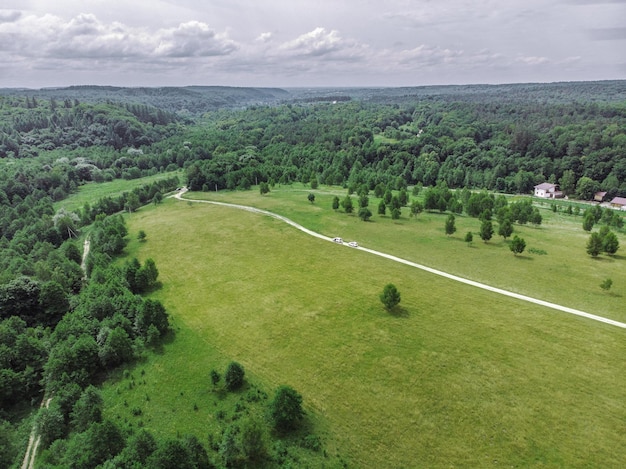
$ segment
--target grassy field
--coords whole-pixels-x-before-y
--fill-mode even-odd
[[[210,434],[214,424],[208,377],[210,369],[236,359],[253,379],[268,390],[287,383],[302,393],[313,424],[322,430],[331,454],[339,454],[352,467],[453,467],[458,466],[619,467],[626,458],[624,330],[485,292],[359,251],[314,239],[275,219],[228,208],[168,200],[161,207],[145,207],[128,217],[131,239],[141,229],[149,235],[146,243],[131,242],[129,252],[143,258],[154,258],[164,287],[155,294],[170,311],[177,331],[176,340],[164,346],[164,353],[137,366],[131,373],[146,382],[130,390],[122,377],[104,387],[109,416],[126,419],[133,402],[142,401],[144,426],[164,434]],[[307,191],[274,191],[262,198],[256,193],[193,194],[269,208],[324,234],[357,240],[363,245],[485,282],[623,320],[623,258],[592,260],[583,252],[587,235],[566,217],[543,210],[545,226],[516,228],[530,247],[547,251],[547,255],[514,257],[500,240],[466,246],[462,239],[467,230],[477,231],[477,220],[457,216],[458,234],[449,238],[443,234],[444,215],[423,213],[417,220],[377,218],[371,224],[329,209],[332,196],[317,191],[314,205],[306,200]],[[401,308],[393,314],[385,312],[377,296],[387,282],[393,282],[402,294]],[[616,291],[608,295],[597,286],[603,277],[612,277]]]
[[[551,212],[547,203],[539,209],[544,220],[540,227],[515,225],[515,234],[525,239],[527,246],[525,254],[515,257],[509,250],[508,243],[496,234],[488,244],[481,241],[478,235],[480,223],[477,219],[461,215],[456,216],[457,231],[453,236],[445,237],[444,225],[447,214],[425,212],[412,219],[406,207],[400,220],[374,215],[371,222],[363,223],[354,215],[348,215],[340,211],[336,213],[330,209],[333,195],[345,196],[345,190],[317,191],[314,205],[307,201],[308,191],[299,186],[284,186],[263,197],[254,191],[240,192],[196,193],[192,197],[223,201],[228,201],[267,209],[288,217],[309,228],[329,236],[340,236],[347,240],[355,239],[362,245],[470,279],[625,322],[626,310],[622,293],[626,287],[626,256],[623,252],[626,248],[626,235],[617,233],[622,247],[614,257],[600,256],[594,259],[586,254],[586,244],[590,234],[582,230],[582,217]],[[607,278],[614,280],[611,292],[604,292],[598,285]],[[474,241],[469,248],[463,240],[468,230],[473,232]],[[371,212],[376,212],[379,199],[370,197]],[[532,250],[547,254],[532,254]],[[497,222],[493,224],[497,233]]]
[[[181,174],[177,171],[173,172],[159,173],[153,176],[144,177],[130,180],[118,179],[105,183],[90,183],[80,186],[76,194],[72,194],[72,196],[56,203],[54,208],[57,210],[62,207],[69,211],[73,211],[83,207],[85,203],[93,203],[106,196],[115,197],[131,190],[159,180],[165,179]]]

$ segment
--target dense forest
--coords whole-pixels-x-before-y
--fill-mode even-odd
[[[43,90],[1,90],[0,95],[0,409],[0,467],[15,465],[22,456],[30,428],[25,417],[36,411],[45,395],[57,395],[49,408],[39,411],[37,419],[51,467],[63,467],[88,445],[94,457],[78,467],[94,467],[115,456],[96,446],[103,438],[118,442],[118,467],[141,467],[156,452],[185,455],[191,467],[209,467],[198,440],[156,442],[150,434],[121,435],[120,430],[101,419],[98,392],[92,385],[106,372],[137,358],[169,332],[168,314],[162,304],[141,296],[158,285],[158,267],[149,259],[142,266],[136,259],[121,266],[110,261],[123,252],[128,237],[121,211],[133,211],[145,203],[160,203],[164,195],[184,182],[193,190],[249,189],[253,185],[303,183],[339,185],[351,190],[396,191],[406,194],[408,186],[434,186],[426,196],[426,209],[462,211],[477,217],[484,211],[484,191],[530,194],[535,185],[546,181],[557,183],[568,197],[590,199],[599,190],[607,191],[607,197],[626,196],[626,81],[610,82],[388,89],[347,89],[292,90],[195,87],[179,89],[136,89],[85,87]],[[72,213],[54,206],[82,185],[122,179],[133,179],[182,168],[186,181],[171,176],[116,197],[94,200]],[[88,231],[92,249],[83,266],[81,238]],[[513,210],[529,212],[524,217],[534,223],[532,208],[512,206]],[[498,199],[489,195],[488,208],[498,211]]]

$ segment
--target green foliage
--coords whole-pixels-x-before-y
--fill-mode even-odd
[[[381,301],[387,310],[391,310],[400,303],[401,296],[395,285],[390,283],[385,286],[380,296]]]
[[[302,407],[302,396],[295,390],[291,387],[286,385],[281,385],[278,388],[273,399],[269,405],[269,419],[274,429],[280,432],[284,432],[291,431],[297,428],[304,415],[304,411]]]
[[[147,238],[147,236],[144,230],[140,230],[138,233],[137,238],[140,242],[145,242]]]
[[[465,236],[464,239],[464,240],[469,246],[473,241],[473,235],[471,231],[468,231]]]
[[[257,419],[249,417],[243,420],[239,426],[239,435],[241,446],[241,451],[243,456],[247,461],[252,462],[263,460],[267,455],[267,436],[265,426]]]
[[[231,362],[228,366],[224,375],[225,388],[229,391],[234,391],[238,389],[242,386],[244,382],[244,378],[245,374],[243,366],[236,362]]]
[[[587,253],[593,257],[597,257],[602,250],[602,239],[598,232],[593,232],[590,236],[589,240],[588,240],[586,249]]]
[[[102,398],[99,392],[95,387],[90,385],[82,393],[80,397],[76,402],[70,415],[72,428],[77,432],[85,432],[93,423],[102,422],[102,417],[103,403]]]
[[[313,193],[309,193],[307,197],[307,199],[310,201],[308,202],[314,203],[315,199],[315,194]]]
[[[610,255],[614,255],[619,248],[619,241],[616,235],[612,231],[608,231],[602,238],[602,250],[606,253]]]
[[[219,372],[217,370],[213,369],[212,369],[210,373],[210,378],[213,386],[215,387],[219,382],[221,378],[221,376]]]
[[[511,241],[510,245],[509,246],[510,250],[516,255],[523,253],[526,247],[526,243],[524,239],[519,237],[516,234]]]
[[[583,229],[586,231],[591,231],[595,223],[595,218],[592,212],[590,211],[585,211],[585,213],[583,219]]]
[[[335,196],[334,195],[332,202],[332,209],[334,210],[338,210],[340,205],[339,197]]]
[[[371,218],[372,214],[372,212],[366,207],[361,207],[359,210],[358,214],[359,218],[363,221],[367,221]]]
[[[612,286],[613,282],[612,279],[608,278],[601,282],[600,287],[605,291],[609,291]]]
[[[424,210],[424,207],[420,200],[415,199],[411,201],[410,210],[410,216],[415,216],[415,217],[419,214]]]
[[[506,219],[499,225],[498,230],[498,235],[502,236],[505,240],[509,237],[510,237],[514,230],[512,225],[510,221]]]
[[[270,187],[268,183],[266,182],[261,182],[259,185],[259,191],[261,195],[262,195],[266,194],[270,192]]]
[[[354,208],[353,205],[352,199],[350,195],[346,195],[346,197],[342,200],[341,205],[345,212],[348,213],[352,213]]]
[[[384,201],[382,200],[381,200],[378,205],[377,213],[384,216],[386,213],[386,205]]]
[[[445,231],[446,235],[450,236],[456,232],[455,218],[453,214],[449,214],[447,218],[446,217],[445,227]]]
[[[491,221],[489,220],[483,220],[481,223],[479,234],[480,238],[485,242],[489,241],[492,238],[493,234],[493,226]]]
[[[391,216],[392,220],[396,220],[400,219],[401,215],[401,209],[399,208],[393,208],[391,211]]]

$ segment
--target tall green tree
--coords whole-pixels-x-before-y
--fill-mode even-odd
[[[610,231],[603,237],[602,244],[602,250],[606,253],[610,255],[614,255],[619,248],[619,241],[617,237],[614,232]]]
[[[352,213],[354,208],[353,205],[352,198],[348,194],[343,200],[341,204],[343,208],[346,213]]]
[[[245,374],[243,366],[237,362],[232,361],[228,366],[225,373],[224,378],[225,386],[228,391],[234,391],[238,389],[242,386],[244,382],[244,378]]]
[[[280,432],[284,432],[293,430],[297,427],[304,416],[304,411],[302,407],[302,396],[295,390],[291,387],[286,385],[280,385],[277,390],[274,397],[269,406],[269,419],[273,427]]]
[[[586,249],[587,253],[593,257],[597,257],[602,250],[602,239],[598,232],[593,232],[590,236],[587,245]]]
[[[494,232],[492,222],[489,220],[483,220],[481,224],[480,230],[479,233],[480,238],[485,242],[489,241],[492,237]]]
[[[454,215],[453,214],[449,214],[446,220],[445,225],[445,234],[449,236],[456,232],[455,219]]]
[[[372,214],[372,212],[366,207],[361,207],[359,210],[358,214],[359,218],[363,221],[367,221],[371,218]]]
[[[510,220],[505,218],[498,228],[498,235],[502,236],[505,240],[509,237],[510,237],[513,232],[513,226],[510,221]]]

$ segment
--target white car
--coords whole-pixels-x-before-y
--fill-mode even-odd
[[[353,247],[357,247],[359,246],[357,242],[355,241],[353,241],[348,243],[348,246]]]

